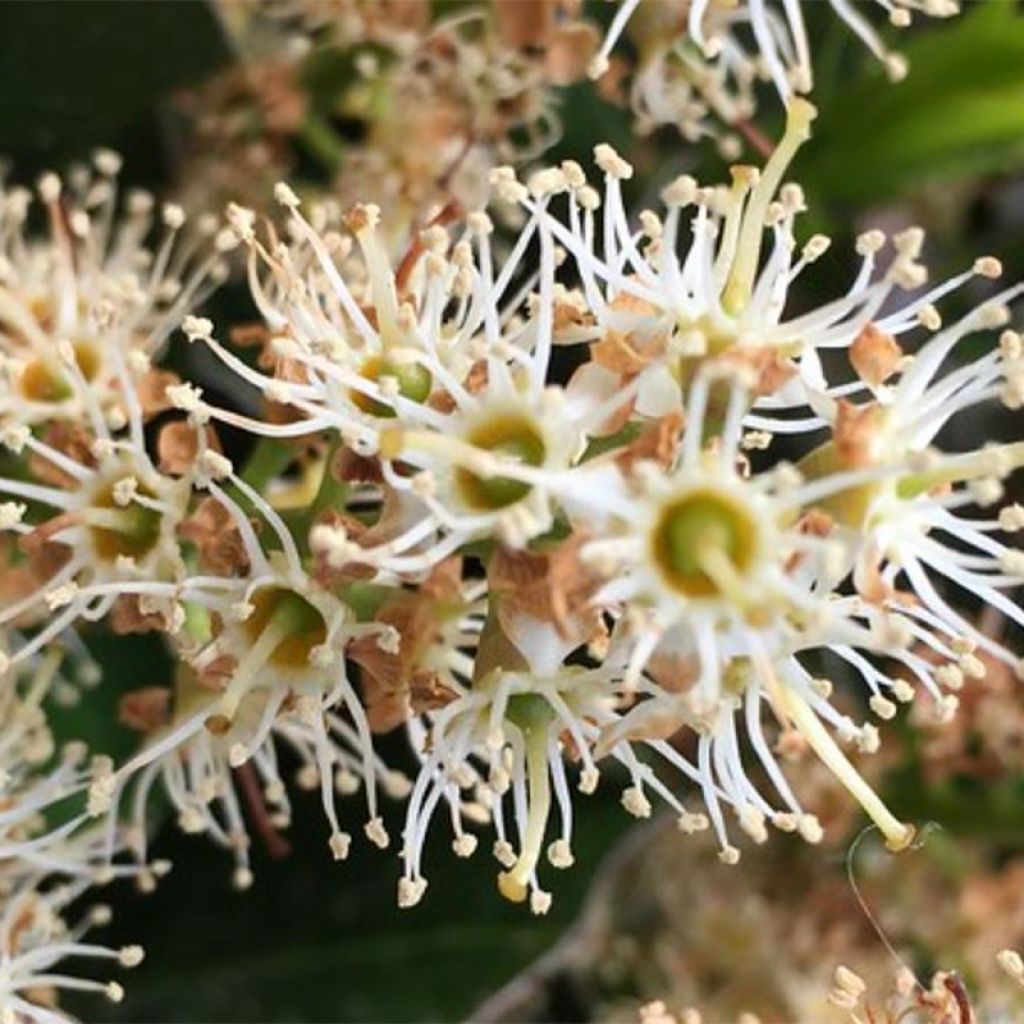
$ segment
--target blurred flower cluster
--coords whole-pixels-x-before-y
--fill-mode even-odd
[[[419,1],[295,3],[223,6],[241,63],[179,102],[187,128],[177,206],[122,187],[115,153],[0,194],[0,1019],[60,1021],[59,989],[98,989],[119,1000],[120,984],[56,972],[68,957],[134,967],[143,951],[93,944],[84,934],[110,913],[81,903],[85,891],[123,876],[150,890],[170,866],[151,852],[154,828],[164,818],[227,849],[238,889],[253,883],[253,841],[273,843],[292,822],[294,786],[319,793],[326,847],[340,861],[361,841],[394,858],[398,905],[413,908],[428,890],[427,834],[446,829],[453,857],[493,856],[499,894],[546,914],[557,874],[574,865],[574,823],[598,787],[614,787],[635,819],[664,806],[688,841],[726,865],[771,839],[780,852],[742,859],[763,986],[693,986],[670,1003],[738,1013],[737,996],[803,1019],[829,1005],[856,1020],[965,1021],[960,980],[941,974],[930,991],[872,970],[877,999],[857,974],[880,958],[836,900],[808,908],[798,930],[771,920],[777,879],[809,885],[826,860],[808,848],[843,841],[863,811],[893,853],[913,847],[916,827],[886,801],[879,766],[897,769],[909,727],[925,780],[1001,780],[1021,770],[1020,658],[1023,508],[1004,494],[1024,460],[1024,440],[993,441],[962,426],[996,405],[1017,416],[1024,401],[1024,338],[1012,327],[1021,285],[985,255],[948,278],[930,282],[919,228],[857,235],[851,276],[830,275],[824,301],[798,299],[832,242],[803,228],[808,203],[789,166],[812,132],[810,57],[799,3],[622,3],[605,35],[572,0],[433,6]],[[633,164],[598,138],[592,166],[540,160],[559,133],[559,89],[627,60],[612,49],[627,26],[637,34],[629,95],[639,130],[670,121],[692,142],[749,121],[764,78],[785,104],[785,125],[759,165],[735,164],[722,182],[676,176],[645,206],[632,200]],[[102,672],[88,649],[96,635],[149,634],[166,654],[166,679],[118,681],[117,718],[138,737],[133,751],[116,752],[58,730],[59,708],[90,705]],[[730,975],[722,950],[748,957],[743,916],[717,922],[720,892],[737,877],[696,862],[678,873],[687,965],[702,942],[715,979]],[[964,900],[991,907],[1019,867],[992,871],[980,861]],[[208,300],[233,275],[255,312],[249,320],[212,315]],[[1020,934],[975,937],[974,971],[998,971]],[[859,10],[831,0],[833,12],[902,74]],[[886,906],[916,900],[875,865],[870,884]],[[898,26],[914,11],[948,16],[947,3],[883,3]],[[313,158],[325,172],[316,188],[284,184]],[[788,974],[776,964],[783,931],[791,931]],[[643,1012],[648,1023],[675,1019],[663,1002]],[[931,928],[926,892],[908,913]],[[929,936],[944,965],[957,954]]]

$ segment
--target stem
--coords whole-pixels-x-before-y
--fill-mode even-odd
[[[277,860],[285,858],[291,851],[291,845],[278,831],[271,820],[252,762],[247,762],[233,770],[244,798],[251,817],[269,857]]]
[[[296,450],[294,446],[272,438],[261,438],[251,452],[243,471],[239,474],[242,480],[258,491],[263,491],[270,482],[282,472],[295,460]]]

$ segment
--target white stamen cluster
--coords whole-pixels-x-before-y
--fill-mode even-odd
[[[691,142],[716,131],[712,117],[728,126],[747,122],[757,110],[757,80],[769,80],[783,102],[813,89],[812,55],[801,0],[775,3],[769,0],[675,2],[671,0],[620,0],[602,45],[590,66],[591,77],[599,79],[610,71],[612,57],[623,35],[630,37],[639,54],[631,78],[629,96],[641,133],[662,125],[675,125]],[[883,65],[891,81],[900,81],[908,72],[907,59],[888,48],[873,21],[858,6],[842,0],[828,0],[832,11]],[[888,11],[890,25],[900,28],[909,26],[915,14],[946,19],[960,12],[957,0],[878,0],[878,6]],[[726,149],[736,144],[729,138],[722,140]]]
[[[263,320],[257,360],[245,359],[205,317],[185,316],[182,331],[255,395],[244,412],[212,404],[199,387],[162,377],[158,405],[169,415],[153,440],[135,335],[108,318],[104,388],[94,387],[67,338],[39,335],[68,399],[45,421],[12,405],[0,424],[0,524],[11,592],[0,613],[0,709],[11,708],[0,813],[6,853],[39,872],[86,881],[128,872],[149,888],[163,868],[149,861],[147,822],[160,786],[184,831],[205,833],[233,853],[236,886],[251,884],[249,819],[269,835],[292,819],[279,753],[298,759],[298,785],[319,789],[333,857],[343,860],[356,836],[342,828],[337,799],[361,789],[367,810],[359,839],[400,856],[399,904],[411,907],[425,895],[424,840],[442,804],[450,815],[454,856],[475,854],[478,826],[492,826],[500,893],[542,915],[552,904],[539,873],[573,865],[574,789],[586,797],[605,779],[620,782],[622,808],[638,819],[667,804],[685,833],[711,830],[726,865],[740,861],[737,831],[759,844],[775,829],[818,843],[824,830],[779,763],[790,754],[813,753],[846,788],[897,851],[911,844],[914,828],[896,818],[853,762],[879,749],[879,728],[924,689],[941,720],[955,714],[958,689],[985,670],[980,654],[1019,669],[1012,637],[998,641],[972,625],[972,600],[1024,627],[1015,593],[1024,573],[1011,536],[1024,522],[1018,505],[997,509],[1006,478],[1024,462],[1024,441],[945,452],[942,428],[990,401],[1018,409],[1022,339],[1009,326],[1016,285],[945,326],[937,304],[970,280],[999,278],[1001,267],[987,257],[945,283],[927,286],[920,231],[861,236],[854,279],[830,303],[794,314],[789,292],[830,243],[822,235],[796,242],[803,192],[782,180],[815,115],[808,102],[792,101],[785,134],[763,170],[739,166],[720,189],[683,177],[665,189],[663,210],[629,213],[621,190],[633,167],[608,145],[594,151],[602,189],[574,162],[538,172],[524,185],[508,167],[493,173],[495,204],[514,207],[522,227],[505,242],[482,210],[458,224],[429,222],[397,262],[382,241],[376,207],[305,206],[288,185],[277,188],[283,230],[234,205],[215,248],[242,247],[252,296]],[[144,737],[122,762],[72,749],[50,770],[41,707],[80,625],[98,621],[119,632],[155,632],[176,662],[166,687],[124,692],[121,713]],[[57,891],[35,880],[29,888],[45,955],[27,947],[18,972],[59,952],[103,955],[96,947],[56,942]],[[372,736],[404,725],[419,766],[414,782],[381,763]],[[401,841],[393,843],[377,793],[406,801]],[[44,827],[38,812],[72,795],[85,804],[61,825]],[[986,354],[965,358],[962,341],[997,335]],[[225,453],[218,426],[244,438]],[[56,203],[58,184],[46,180],[43,200]]]

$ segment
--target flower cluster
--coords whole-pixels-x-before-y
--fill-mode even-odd
[[[221,4],[220,9],[243,59],[181,102],[190,156],[182,173],[186,193],[208,199],[265,202],[278,178],[290,176],[298,163],[313,164],[332,180],[327,189],[344,203],[373,202],[384,208],[388,232],[399,239],[435,205],[456,202],[473,209],[486,199],[488,172],[500,161],[523,162],[543,154],[562,133],[555,89],[583,79],[600,40],[598,28],[580,18],[580,0],[525,0],[516,3],[476,2],[434,12],[427,0],[337,3]]]
[[[385,72],[399,127],[366,148],[369,176],[397,157],[430,164],[403,171],[386,220],[374,203],[305,202],[285,183],[273,189],[281,217],[232,202],[223,222],[120,191],[114,154],[28,189],[0,187],[0,979],[0,1019],[49,1021],[56,988],[121,988],[53,973],[64,956],[140,961],[137,946],[115,951],[82,940],[103,909],[70,926],[67,908],[91,885],[125,875],[150,889],[167,866],[150,855],[151,824],[160,812],[229,850],[238,888],[252,884],[250,826],[272,836],[293,818],[289,782],[320,792],[328,849],[340,861],[359,837],[398,858],[397,902],[413,907],[427,891],[426,836],[444,817],[455,856],[469,858],[488,835],[501,895],[542,915],[552,905],[547,872],[572,866],[578,808],[602,783],[620,788],[624,810],[639,819],[666,805],[684,833],[709,832],[725,865],[778,830],[817,844],[826,827],[783,766],[800,755],[817,759],[899,852],[915,838],[857,767],[881,742],[879,727],[922,692],[931,724],[950,722],[966,681],[1018,674],[1024,556],[1012,545],[1024,508],[1002,502],[1005,480],[1024,463],[1024,441],[950,447],[948,430],[986,404],[1024,405],[1024,339],[1009,326],[1021,283],[999,289],[1000,263],[986,256],[945,282],[928,284],[919,229],[857,238],[858,270],[821,306],[801,308],[796,293],[831,243],[823,234],[798,241],[804,193],[784,178],[813,121],[808,70],[798,3],[784,4],[785,21],[754,0],[746,5],[689,4],[690,35],[749,85],[751,68],[731,33],[747,20],[787,106],[786,131],[763,167],[735,166],[722,186],[679,177],[663,189],[659,209],[629,209],[630,164],[606,143],[594,148],[595,180],[571,160],[521,178],[495,155],[521,129],[529,153],[545,148],[547,84],[574,69],[590,38],[559,4],[460,15],[427,29],[420,4],[354,5],[323,24],[302,4],[281,9],[336,46],[353,39],[395,48],[385,71],[361,54],[367,89]],[[119,758],[54,739],[46,709],[87,699],[98,674],[86,643],[97,623],[113,633],[149,634],[173,665],[162,685],[120,685],[120,720],[138,733],[137,749]],[[231,330],[200,314],[233,259],[242,268],[259,322]],[[225,389],[180,379],[163,358],[178,329],[195,365],[218,366]],[[435,184],[483,145],[475,187],[439,206]],[[427,107],[444,123],[444,147],[408,135]],[[401,730],[409,741],[407,767],[382,759],[378,737]],[[939,307],[973,293],[987,297],[947,324]],[[977,626],[979,603],[1006,619],[1005,635]],[[272,105],[291,131],[309,113]],[[395,224],[418,225],[396,258]],[[610,42],[637,6],[626,2],[615,17]],[[832,4],[857,29],[861,17]]]
[[[802,0],[742,0],[736,3],[718,0],[620,0],[602,46],[590,65],[591,77],[606,80],[606,88],[613,89],[628,75],[628,96],[641,132],[672,124],[690,141],[718,133],[720,124],[744,127],[757,110],[758,82],[768,80],[783,102],[813,90],[812,56]],[[881,61],[890,80],[901,80],[908,71],[906,58],[889,49],[869,16],[848,0],[829,0],[830,11]],[[916,13],[945,19],[959,13],[958,0],[876,0],[894,27],[907,28]],[[615,52],[618,41],[627,34],[637,54],[632,65]],[[729,136],[721,140],[727,151],[736,146]]]

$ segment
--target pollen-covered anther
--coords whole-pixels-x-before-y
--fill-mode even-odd
[[[1024,578],[1024,551],[1014,550],[1005,550],[1000,557],[1000,567],[1007,574],[1019,578]]]
[[[699,189],[698,183],[691,175],[681,175],[662,189],[661,194],[662,201],[668,206],[685,207],[690,205],[697,200]]]
[[[945,694],[934,700],[930,708],[931,717],[935,724],[945,725],[953,720],[959,707],[959,698],[953,694]]]
[[[640,788],[636,786],[631,786],[624,789],[621,795],[621,804],[629,814],[641,819],[650,817],[652,810],[650,802]]]
[[[721,863],[728,866],[734,866],[738,864],[740,860],[740,850],[732,845],[726,844],[719,849],[718,858]]]
[[[294,190],[286,182],[278,182],[274,187],[274,197],[277,202],[284,207],[292,209],[296,208],[300,205],[300,201]]]
[[[24,517],[27,511],[27,504],[9,501],[0,503],[0,531],[12,530],[21,524]]]
[[[493,193],[499,200],[516,206],[529,198],[529,190],[517,180],[514,169],[509,166],[500,166],[490,171],[489,182]]]
[[[351,836],[343,832],[335,832],[330,836],[328,844],[331,853],[334,860],[339,861],[345,860],[348,856],[351,844]]]
[[[690,835],[705,831],[711,826],[708,818],[705,814],[685,811],[676,818],[677,827],[683,834]]]
[[[881,250],[886,244],[886,235],[881,231],[877,229],[872,229],[863,233],[857,237],[855,245],[856,251],[859,255],[864,256],[874,254]]]
[[[250,868],[242,866],[236,869],[233,874],[232,879],[232,885],[238,891],[245,891],[251,888],[254,882],[254,877]]]
[[[44,595],[44,600],[49,610],[54,611],[71,604],[78,595],[79,587],[73,580],[47,591]]]
[[[118,958],[120,965],[127,968],[131,968],[140,965],[144,958],[144,949],[139,945],[130,945],[122,947],[119,951]]]
[[[883,64],[887,74],[891,81],[896,82],[902,81],[906,76],[909,70],[909,63],[904,55],[896,53],[889,53],[883,59]]]
[[[371,819],[365,824],[364,829],[367,838],[376,846],[380,849],[386,849],[390,842],[390,838],[382,820],[379,816]]]
[[[741,828],[755,843],[762,844],[768,840],[765,815],[760,811],[748,805],[742,808],[737,816]]]
[[[981,477],[968,482],[967,487],[972,499],[981,507],[989,507],[1002,499],[1004,492],[1004,486],[998,477]]]
[[[1013,532],[1024,530],[1024,506],[1016,503],[1006,506],[1000,510],[998,520],[1000,529],[1006,532]]]
[[[478,841],[476,836],[468,833],[462,833],[454,838],[452,844],[452,849],[456,856],[463,858],[468,858],[474,854],[478,846]]]
[[[830,679],[822,677],[815,677],[809,683],[810,687],[815,694],[825,700],[830,699],[834,690],[834,686]]]
[[[964,682],[964,674],[961,668],[957,665],[948,663],[941,666],[935,670],[934,674],[936,682],[945,689],[957,691],[963,688]]]
[[[896,704],[879,694],[874,694],[869,701],[869,705],[873,713],[883,720],[890,720],[895,717],[897,708]]]
[[[0,425],[0,445],[8,449],[11,453],[16,455],[21,454],[27,441],[31,437],[31,432],[28,427],[11,423]]]
[[[824,836],[824,832],[819,820],[816,815],[804,813],[800,815],[798,821],[797,830],[803,840],[813,845],[816,845],[821,842]]]
[[[621,157],[613,147],[606,143],[602,143],[594,147],[594,158],[599,168],[612,178],[622,180],[627,180],[633,177],[633,167],[626,160]]]
[[[199,461],[201,469],[214,480],[222,480],[230,476],[234,472],[231,460],[219,453],[207,448],[202,454]]]
[[[1016,950],[1010,949],[1003,949],[997,954],[996,959],[999,966],[1008,976],[1020,983],[1024,985],[1024,959]]]
[[[748,431],[743,436],[740,443],[740,447],[745,451],[764,451],[769,448],[774,438],[773,433],[766,431]]]
[[[880,748],[880,734],[876,726],[870,723],[866,723],[858,729],[854,738],[854,742],[859,752],[865,754],[872,754],[877,753]]]
[[[534,173],[529,179],[528,188],[531,194],[536,198],[544,198],[565,191],[568,187],[564,172],[557,168],[545,168]]]
[[[1001,262],[997,258],[990,256],[985,256],[977,259],[974,264],[973,268],[975,273],[989,279],[998,279],[1003,273],[1003,267]]]
[[[552,904],[552,894],[541,890],[533,890],[530,895],[529,903],[531,912],[535,915],[539,916],[547,914]]]
[[[500,865],[507,869],[511,869],[515,864],[517,859],[513,848],[509,842],[505,840],[496,840],[491,851],[494,857]]]
[[[427,888],[427,880],[419,876],[419,878],[403,878],[399,880],[397,899],[398,906],[403,909],[409,909],[420,903]]]
[[[188,340],[193,342],[198,340],[207,341],[211,340],[214,326],[211,320],[203,317],[191,316],[185,318],[182,324],[182,330]]]

